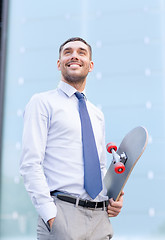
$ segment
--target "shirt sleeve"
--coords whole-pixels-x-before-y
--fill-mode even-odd
[[[23,177],[26,190],[27,190],[38,213],[41,217],[46,222],[50,219],[56,216],[57,212],[57,209],[52,197],[50,196],[50,192],[43,169],[43,164],[45,153],[47,138],[48,131],[49,127],[49,116],[50,114],[47,107],[42,98],[39,94],[35,94],[32,98],[26,107],[24,114],[24,124],[22,144],[22,152],[20,164],[20,172]]]

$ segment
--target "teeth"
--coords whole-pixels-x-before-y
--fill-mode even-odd
[[[71,66],[76,67],[80,65],[77,64],[70,64],[72,65],[68,65],[68,67],[73,67]]]

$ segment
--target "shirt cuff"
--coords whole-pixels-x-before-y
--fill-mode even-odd
[[[37,207],[37,211],[40,216],[44,221],[46,224],[48,220],[52,218],[56,217],[57,213],[57,208],[54,202],[48,202],[50,203],[43,204]]]

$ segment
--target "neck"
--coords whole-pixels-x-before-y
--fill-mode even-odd
[[[66,81],[63,77],[61,80],[75,88],[77,91],[82,92],[85,88],[86,82],[86,78],[84,81],[80,82],[70,82]]]

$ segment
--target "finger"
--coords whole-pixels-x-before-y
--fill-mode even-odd
[[[114,201],[113,198],[109,199],[111,202],[117,202],[121,200],[123,201],[124,192],[123,190],[120,194],[120,195],[117,201]]]
[[[121,208],[123,204],[123,197],[121,197],[119,201],[115,201],[111,198],[109,201],[110,204],[107,206],[111,205],[109,206],[116,208]]]
[[[122,191],[119,197],[118,201],[120,201],[121,197],[123,200],[124,192],[125,191]]]
[[[117,212],[111,211],[107,213],[109,217],[113,217],[118,215],[120,212]]]
[[[121,211],[117,211],[117,212],[112,210],[108,210],[107,212],[109,217],[116,217],[120,212]]]
[[[121,193],[122,197],[124,195],[124,191],[122,191]]]
[[[122,208],[115,208],[110,206],[107,210],[108,214],[111,213],[120,213],[121,209]]]
[[[56,218],[51,218],[53,219],[48,220],[48,225],[49,223],[50,228],[52,228],[53,223],[55,219]]]
[[[124,192],[123,189],[120,195],[120,197],[124,195]]]
[[[118,216],[118,214],[115,214],[111,213],[113,214],[108,214],[108,218],[109,216],[110,218]]]

